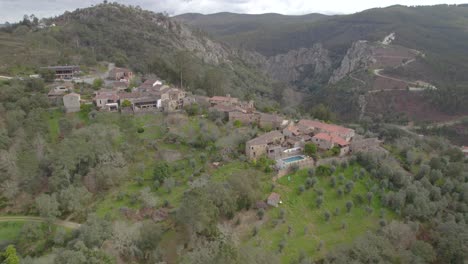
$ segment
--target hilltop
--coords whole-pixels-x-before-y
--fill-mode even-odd
[[[45,21],[45,25],[37,25],[28,20],[3,29],[0,33],[0,57],[2,62],[0,72],[13,75],[32,74],[41,66],[62,64],[86,66],[91,69],[103,61],[114,62],[119,66],[128,67],[142,75],[157,72],[162,78],[178,85],[182,74],[185,87],[193,91],[198,90],[210,94],[214,91],[208,88],[210,82],[217,82],[216,93],[222,95],[229,93],[241,97],[249,96],[253,97],[261,95],[263,99],[258,100],[268,102],[268,94],[272,92],[270,80],[244,61],[234,49],[210,39],[203,32],[190,29],[184,25],[162,14],[146,11],[136,7],[114,4],[102,4],[89,8],[79,9]]]

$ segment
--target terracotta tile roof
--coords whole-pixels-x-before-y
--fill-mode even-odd
[[[323,140],[330,142],[335,143],[341,146],[346,146],[350,144],[349,142],[342,138],[333,134],[321,133],[319,133],[313,137],[318,139]]]
[[[106,100],[108,99],[113,100],[115,101],[119,99],[119,96],[115,93],[117,92],[99,92],[95,97],[95,99],[100,100]]]
[[[271,142],[275,139],[284,137],[282,133],[276,130],[275,130],[259,136],[247,142],[252,145],[261,144],[267,144]]]
[[[468,153],[468,146],[463,146],[462,148],[462,152],[467,153]]]
[[[336,125],[323,123],[318,121],[308,120],[303,119],[298,123],[298,127],[299,126],[310,128],[315,128],[326,131],[331,133],[346,134],[352,132],[353,130],[348,128]]]

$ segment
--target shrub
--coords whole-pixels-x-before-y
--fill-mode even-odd
[[[233,125],[237,128],[243,127],[242,126],[242,122],[239,120],[235,120],[233,123]]]
[[[318,209],[319,208],[322,206],[323,202],[323,198],[324,197],[320,196],[316,199],[316,203]]]
[[[137,132],[140,133],[140,134],[144,132],[145,130],[145,129],[141,127],[137,129]]]
[[[328,222],[329,221],[331,216],[330,212],[326,211],[324,214],[325,221]]]
[[[322,166],[318,166],[316,170],[317,175],[322,176],[327,176],[331,175],[331,169],[327,166],[326,166],[320,165]]]
[[[264,216],[265,212],[263,208],[261,208],[257,211],[257,215],[260,220],[262,220]]]
[[[298,190],[300,195],[301,194],[305,191],[305,188],[302,184],[301,186],[299,186]]]
[[[306,145],[305,143],[304,149],[304,153],[309,156],[314,157],[316,156],[317,150],[317,146],[315,144],[311,143],[307,143]]]
[[[132,104],[131,103],[129,100],[124,100],[121,105],[121,107],[131,107]]]
[[[346,207],[348,214],[350,212],[353,206],[353,202],[351,201],[347,201],[346,203]]]

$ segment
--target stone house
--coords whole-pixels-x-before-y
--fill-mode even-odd
[[[267,204],[274,207],[278,207],[281,202],[280,197],[281,196],[277,193],[274,192],[270,194],[267,199]]]
[[[108,79],[118,81],[129,82],[133,77],[133,72],[130,70],[126,68],[122,68],[116,67],[110,71],[108,75]]]
[[[381,141],[377,138],[362,138],[360,139],[355,139],[351,142],[350,147],[350,152],[356,153],[359,152],[367,152],[374,151],[380,149],[380,147]]]
[[[144,111],[152,111],[157,110],[161,108],[161,103],[160,98],[155,96],[149,95],[146,95],[133,99],[130,100],[132,104],[132,107],[135,112]]]
[[[96,92],[96,95],[94,99],[94,102],[97,107],[101,109],[114,110],[115,110],[116,106],[118,110],[119,97],[116,91],[108,90],[102,90],[104,91],[100,91]]]
[[[346,155],[349,151],[349,147],[350,143],[344,139],[334,134],[320,133],[319,133],[312,137],[312,142],[316,144],[320,149],[329,150],[336,146],[340,148],[340,156]]]
[[[301,135],[299,128],[299,127],[292,125],[293,126],[289,126],[283,129],[283,135],[285,135],[287,137],[296,137],[300,135]]]
[[[68,79],[72,79],[80,73],[80,68],[79,66],[71,65],[70,66],[66,65],[67,66],[58,66],[42,67],[42,69],[46,69],[54,72],[55,74],[55,79],[59,79],[61,80]]]
[[[267,155],[271,148],[275,148],[273,147],[280,145],[284,142],[285,138],[281,132],[277,131],[273,131],[268,133],[267,133],[260,136],[251,140],[246,143],[246,154],[248,158],[254,160],[263,155]]]
[[[80,102],[81,98],[79,94],[75,93],[71,93],[64,96],[63,97],[63,102],[65,109],[67,113],[75,112],[79,112],[80,110]]]
[[[163,85],[163,84],[162,80],[158,79],[149,79],[144,82],[137,88],[139,92],[146,92],[156,89],[160,90]]]
[[[306,134],[315,133],[313,134],[321,133],[325,133],[334,134],[346,140],[347,141],[351,141],[352,139],[355,135],[355,131],[352,129],[336,125],[331,124],[327,124],[322,122],[310,120],[300,120],[298,124],[297,125],[302,133]]]
[[[280,129],[283,127],[287,125],[287,120],[280,116],[275,114],[270,114],[260,113],[259,122],[259,126],[262,128]]]
[[[128,87],[128,83],[126,82],[116,81],[118,82],[113,82],[112,85],[112,89],[120,92],[126,90]]]
[[[170,104],[175,104],[175,110],[183,109],[184,105],[184,97],[185,99],[187,95],[185,91],[177,88],[172,88],[167,91],[168,97],[169,95],[169,100],[173,101],[174,102]]]
[[[228,115],[229,121],[233,122],[235,121],[239,121],[243,124],[257,124],[259,121],[259,115],[255,113],[246,113],[239,111],[232,111],[228,113]]]

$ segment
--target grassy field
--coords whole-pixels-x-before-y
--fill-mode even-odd
[[[252,232],[245,234],[246,243],[253,246],[261,246],[276,254],[280,254],[283,263],[289,263],[296,258],[303,252],[318,258],[323,256],[331,249],[341,244],[352,242],[355,238],[369,230],[378,229],[381,210],[384,210],[384,214],[387,221],[394,217],[391,212],[382,208],[379,200],[375,195],[369,206],[374,210],[369,214],[365,209],[368,204],[366,197],[368,186],[372,186],[374,182],[367,173],[360,180],[354,180],[355,185],[351,193],[339,197],[336,190],[340,187],[344,188],[345,183],[353,178],[355,169],[358,173],[361,168],[356,165],[344,169],[339,167],[334,175],[344,174],[345,180],[337,182],[335,187],[330,186],[330,176],[317,177],[318,181],[314,187],[306,190],[301,194],[299,190],[299,186],[305,185],[308,175],[306,170],[299,171],[295,174],[281,178],[276,184],[275,191],[281,195],[282,204],[277,208],[269,209],[265,215],[266,221],[258,227],[258,235],[252,238]],[[323,204],[319,209],[316,204],[317,193],[319,189],[323,190]],[[349,213],[347,214],[346,201],[353,201],[354,205]],[[357,194],[364,196],[364,202],[360,205],[356,199]],[[327,210],[332,215],[327,222],[324,215]],[[280,243],[284,244],[283,251],[279,253]],[[335,214],[336,207],[339,212]],[[342,228],[344,222],[346,228]],[[287,233],[290,228],[290,234]]]
[[[0,245],[7,242],[17,239],[20,232],[25,222],[0,222]]]
[[[50,138],[51,142],[57,142],[58,140],[59,134],[60,132],[59,121],[64,115],[62,111],[60,110],[55,110],[49,113],[49,130]]]

